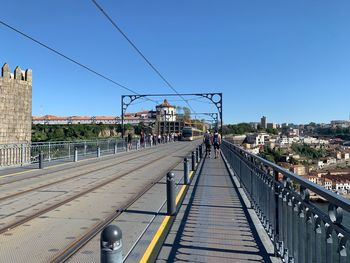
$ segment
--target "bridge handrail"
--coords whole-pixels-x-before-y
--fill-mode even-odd
[[[275,164],[247,151],[225,139],[221,148],[229,166],[234,172],[238,181],[238,187],[242,187],[258,217],[274,245],[275,249],[275,254],[280,256],[286,262],[349,262],[350,248],[350,231],[348,222],[343,221],[343,210],[350,212],[350,201]],[[328,201],[328,214],[319,203],[311,202],[309,190]],[[283,179],[279,176],[283,174]]]
[[[298,175],[280,166],[250,152],[226,140],[223,140],[236,150],[254,159],[271,168],[275,171],[279,172],[294,181],[329,201],[335,205],[342,208],[350,213],[350,200],[343,197],[329,190]]]

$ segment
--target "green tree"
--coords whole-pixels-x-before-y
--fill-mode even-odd
[[[185,121],[187,121],[191,119],[191,111],[188,107],[184,107],[182,108],[183,110],[183,117]]]

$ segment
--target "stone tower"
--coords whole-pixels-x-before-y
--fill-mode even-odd
[[[18,66],[12,74],[8,65],[9,64],[4,64],[0,78],[0,144],[25,143],[30,143],[31,139],[32,97],[32,70],[28,69],[26,71],[22,71]]]

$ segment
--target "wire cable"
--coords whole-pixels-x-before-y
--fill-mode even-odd
[[[92,0],[92,1],[95,5],[110,22],[119,32],[127,41],[134,49],[146,62],[153,70],[167,85],[169,87],[180,97],[181,97],[193,112],[195,112],[194,110],[188,102],[170,83],[160,72],[146,57],[141,51],[121,29],[115,22],[104,10],[99,4],[96,0]]]
[[[0,24],[12,30],[30,40],[47,49],[59,56],[77,65],[94,74],[124,89],[137,95],[142,95],[135,91],[119,83],[104,75],[85,65],[79,62],[78,61],[67,56],[53,48],[43,43],[38,40],[19,30],[0,20]],[[159,102],[148,98],[147,99],[156,103],[158,103]]]

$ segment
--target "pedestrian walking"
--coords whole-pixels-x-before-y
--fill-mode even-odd
[[[219,131],[215,130],[214,135],[212,137],[212,145],[214,146],[214,150],[215,158],[218,158],[220,151],[221,139],[221,135],[217,132]]]

